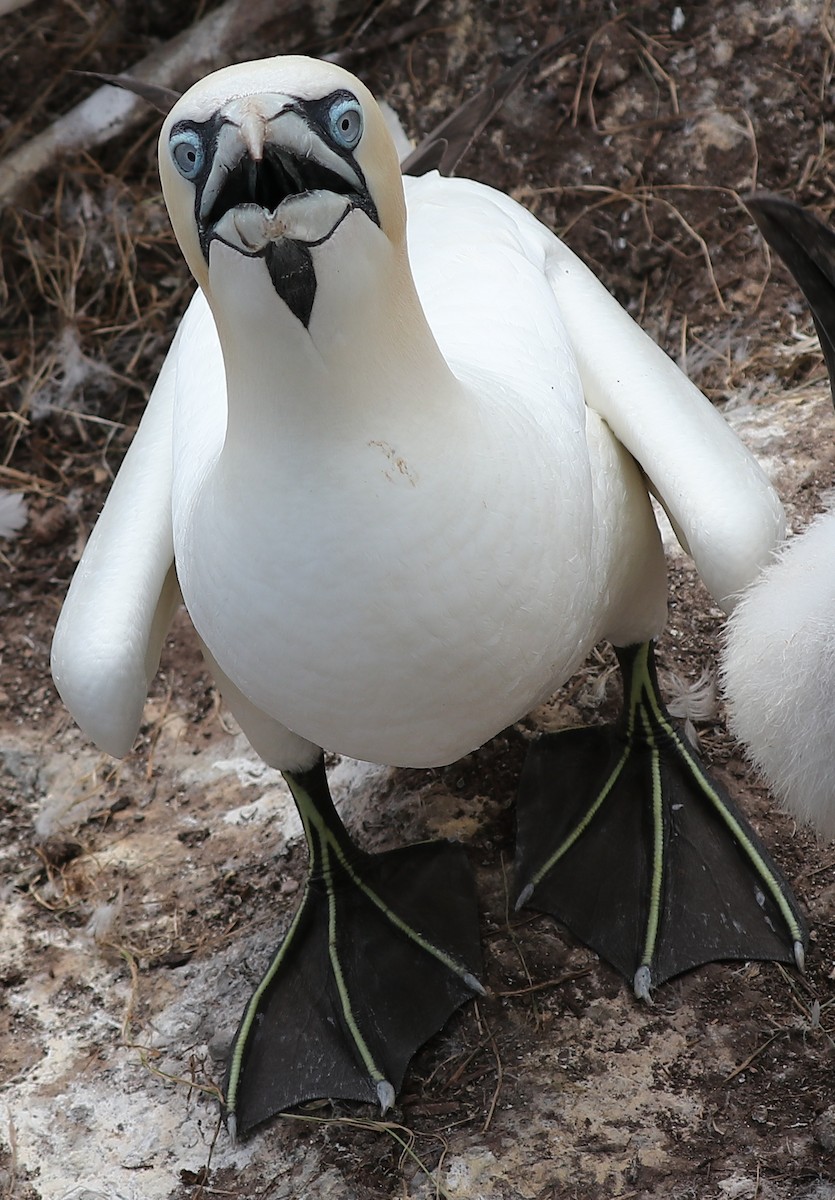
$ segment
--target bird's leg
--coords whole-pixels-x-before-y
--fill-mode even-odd
[[[232,1132],[243,1132],[273,1114],[305,1100],[326,1097],[378,1102],[384,1111],[392,1105],[409,1060],[421,1044],[442,1026],[453,1011],[481,988],[478,919],[473,880],[463,847],[449,842],[425,842],[380,854],[366,854],[351,841],[333,806],[322,758],[309,771],[285,775],[301,817],[309,852],[309,871],[301,903],[282,942],[244,1012],[231,1052],[225,1087],[225,1116]]]
[[[721,786],[712,779],[673,721],[660,698],[651,643],[616,650],[623,677],[624,705],[620,721],[614,726],[570,730],[541,736],[529,750],[519,790],[517,860],[518,906],[528,905],[553,915],[630,979],[639,998],[650,999],[650,988],[691,967],[718,959],[771,959],[803,965],[807,931],[791,889],[745,818]]]

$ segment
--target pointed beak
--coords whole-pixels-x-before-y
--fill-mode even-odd
[[[230,179],[243,174],[247,178],[246,188],[254,194],[259,167],[263,163],[266,146],[273,124],[286,112],[292,110],[292,101],[289,97],[274,95],[269,97],[269,107],[262,97],[246,97],[230,101],[219,114],[220,123],[210,172],[205,184],[200,201],[200,216],[203,221],[209,219]]]
[[[262,113],[249,109],[242,118],[239,127],[240,133],[246,152],[254,163],[258,163],[262,161],[264,153],[264,148],[267,135],[267,123]]]
[[[214,230],[226,214],[241,207],[255,206],[271,216],[288,199],[319,191],[333,193],[362,208],[377,220],[363,177],[352,159],[335,151],[297,100],[285,95],[272,93],[234,99],[220,109],[216,115],[217,133],[209,151],[211,158],[209,170],[199,194],[198,211],[201,239],[205,250]]]

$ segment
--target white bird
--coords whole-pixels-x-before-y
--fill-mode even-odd
[[[829,838],[835,836],[835,760],[833,748],[835,701],[835,509],[818,516],[802,534],[790,538],[745,595],[729,626],[723,665],[724,682],[729,701],[732,728],[775,793],[791,812]],[[809,302],[835,390],[835,233],[812,213],[782,197],[760,194],[746,201],[763,234],[790,269]]]
[[[802,958],[805,929],[789,889],[745,822],[678,735],[658,695],[650,643],[666,621],[665,566],[648,492],[657,494],[715,598],[728,608],[783,534],[783,511],[764,474],[709,403],[635,324],[573,253],[508,196],[465,179],[401,178],[393,144],[375,100],[356,78],[332,64],[288,56],[226,68],[199,82],[177,102],[163,125],[159,146],[163,193],[181,249],[199,285],[71,586],[55,636],[52,667],[60,693],[83,729],[106,751],[123,756],[133,741],[179,587],[220,690],[256,750],[288,779],[304,824],[312,868],[302,904],[240,1023],[224,1088],[227,1122],[241,1131],[300,1099],[325,1095],[392,1102],[411,1054],[479,984],[477,912],[464,850],[432,842],[370,857],[352,845],[330,802],[321,749],[393,765],[429,766],[451,762],[518,719],[568,678],[602,637],[617,646],[625,677],[624,717],[616,728],[559,733],[534,744],[519,799],[518,899],[554,913],[634,980],[639,995],[676,972],[716,957]]]

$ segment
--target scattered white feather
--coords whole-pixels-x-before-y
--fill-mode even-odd
[[[710,720],[717,715],[717,700],[715,680],[706,668],[695,681],[689,682],[673,671],[668,674],[670,691],[674,694],[668,705],[669,712],[678,718],[695,722]]]
[[[42,797],[38,811],[33,819],[33,829],[38,840],[43,841],[82,825],[94,811],[101,807],[101,797],[98,791],[85,793],[79,788],[78,792],[50,791]]]
[[[582,704],[595,709],[600,707],[606,698],[609,682],[616,672],[614,667],[609,665],[590,678],[582,690],[579,698]]]
[[[85,390],[91,384],[109,374],[109,368],[83,352],[81,334],[75,325],[67,324],[57,337],[54,345],[55,369],[49,383],[37,390],[31,398],[30,415],[34,422],[42,421],[55,411],[81,411]]]
[[[685,737],[694,747],[699,748],[699,739],[694,722],[703,722],[711,719],[717,715],[717,700],[715,680],[708,670],[703,670],[697,680],[690,683],[674,672],[667,673],[667,686],[671,697],[667,706],[671,715],[683,721]]]
[[[28,511],[26,502],[23,495],[0,489],[0,538],[15,538],[28,521]]]
[[[116,899],[108,903],[97,905],[92,911],[89,919],[85,928],[85,933],[95,941],[100,943],[110,939],[123,908],[123,892],[121,887]]]
[[[804,533],[789,540],[772,563],[748,591],[730,619],[723,668],[723,686],[729,702],[731,728],[780,801],[798,818],[815,826],[825,837],[835,837],[835,720],[835,510],[817,518]]]

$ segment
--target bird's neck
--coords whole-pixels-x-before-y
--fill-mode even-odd
[[[227,378],[228,420],[224,455],[250,454],[253,447],[273,446],[276,454],[297,454],[302,447],[380,436],[380,430],[412,426],[416,422],[432,425],[465,401],[464,391],[441,354],[419,301],[404,248],[396,248],[376,229],[356,246],[334,236],[314,251],[317,291],[307,327],[277,294],[264,266],[223,248],[216,268],[224,272],[223,287],[214,289],[212,307],[223,347]]]

